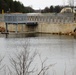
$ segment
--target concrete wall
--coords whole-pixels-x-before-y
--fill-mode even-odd
[[[17,27],[18,31],[23,32],[21,31],[28,32],[26,31],[30,32],[33,31],[45,33],[61,33],[65,34],[69,33],[73,33],[73,32],[76,27],[76,20],[73,13],[66,13],[62,14],[60,13],[56,14],[56,13],[51,14],[47,13],[49,14],[43,14],[39,13],[41,14],[33,14],[29,15],[28,13],[28,15],[24,14],[19,14],[13,15],[15,14],[11,15],[11,14],[6,15],[6,20],[9,24],[10,23],[12,22],[12,24],[15,20],[14,16],[15,17],[19,18],[17,19],[19,23],[20,22],[22,21],[22,24],[24,20],[24,24],[26,20],[26,16],[27,16],[27,20],[30,21],[34,21],[38,22],[38,26],[34,26],[20,25],[21,24],[17,25]],[[8,30],[11,31],[15,31],[16,29],[16,25],[11,24],[9,25],[8,26]],[[6,27],[4,22],[0,22],[0,26],[5,28]],[[11,20],[10,18],[11,16]],[[1,18],[2,20],[2,17]]]
[[[39,25],[36,30],[39,32],[48,33],[60,33],[67,34],[71,32],[72,33],[73,33],[75,28],[76,28],[76,24],[71,23],[73,24],[52,24],[46,23],[42,23],[40,24]]]
[[[18,31],[23,32],[21,31],[28,32],[26,31],[30,32],[33,31],[39,32],[42,33],[40,32],[45,33],[61,33],[66,34],[71,32],[72,33],[73,33],[75,28],[76,28],[76,23],[66,24],[60,24],[46,23],[39,23],[39,25],[35,27],[31,27],[30,25],[30,27],[25,25],[18,25]],[[15,31],[16,29],[16,25],[11,24],[9,25],[8,26],[8,30],[11,31]],[[5,28],[5,23],[4,22],[0,22],[0,26]]]

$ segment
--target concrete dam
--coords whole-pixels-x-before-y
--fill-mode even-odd
[[[17,33],[20,32],[30,32],[45,33],[50,33],[65,34],[71,34],[69,33],[73,34],[74,32],[75,27],[76,29],[76,18],[74,14],[75,13],[57,13],[59,14],[55,13],[45,13],[47,14],[43,13],[45,14],[39,13],[30,13],[26,14],[4,14],[2,19],[1,15],[0,18],[0,22],[1,20],[0,25],[0,26],[5,27],[6,31],[7,33],[7,31],[12,32],[13,31]],[[3,18],[3,22],[1,21]]]

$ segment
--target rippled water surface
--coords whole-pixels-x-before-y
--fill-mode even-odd
[[[3,64],[7,65],[7,67],[10,63],[9,62],[9,55],[12,55],[13,57],[13,52],[14,54],[17,50],[21,50],[22,49],[22,45],[24,45],[26,41],[29,45],[30,46],[28,46],[31,51],[35,50],[40,54],[42,59],[48,58],[47,59],[46,63],[47,65],[50,64],[56,64],[50,68],[48,72],[48,75],[76,75],[76,40],[73,36],[69,36],[61,35],[63,36],[55,35],[41,35],[34,37],[27,37],[23,35],[24,36],[20,35],[22,36],[17,36],[9,35],[8,38],[5,38],[5,35],[2,35],[0,39],[0,52],[1,56],[4,56]],[[3,73],[4,74],[8,75],[5,71],[7,68],[5,68]],[[40,61],[36,59],[37,63]]]

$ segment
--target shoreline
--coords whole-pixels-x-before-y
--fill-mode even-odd
[[[36,32],[34,31],[30,32],[32,31],[28,32],[29,31],[25,32],[21,32],[17,31],[19,32],[11,31],[9,32],[0,32],[0,34],[9,34],[7,35],[14,34],[21,34],[19,35],[24,34],[24,35],[31,34],[45,34],[49,35],[47,34],[54,35],[62,35],[75,36],[76,34],[76,32],[72,33],[71,32],[69,33],[55,33],[43,32]]]

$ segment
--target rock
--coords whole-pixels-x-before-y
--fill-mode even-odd
[[[4,27],[0,27],[0,32],[5,32],[5,28]]]

